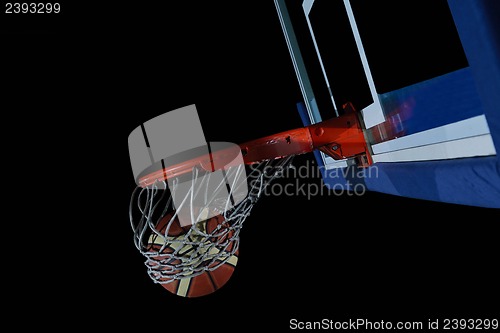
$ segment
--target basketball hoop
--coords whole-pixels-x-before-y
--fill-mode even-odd
[[[241,144],[236,146],[219,145],[217,149],[207,154],[201,154],[167,166],[163,164],[147,171],[139,177],[138,184],[131,197],[129,212],[135,246],[145,256],[147,271],[151,279],[173,293],[185,297],[196,297],[210,294],[224,285],[230,278],[238,261],[240,234],[243,224],[267,186],[290,166],[295,155],[307,153],[319,149],[335,159],[355,158],[359,166],[371,165],[371,159],[359,120],[351,104],[345,104],[345,115],[306,127],[291,130]],[[241,163],[234,162],[234,146],[242,159]],[[222,170],[223,177],[213,176],[216,170]]]

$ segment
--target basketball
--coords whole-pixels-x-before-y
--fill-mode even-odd
[[[174,294],[184,297],[198,297],[210,294],[219,289],[227,283],[234,272],[238,259],[238,251],[231,253],[237,246],[237,240],[233,239],[234,231],[229,229],[229,223],[225,222],[223,216],[217,215],[205,221],[198,223],[194,226],[181,226],[177,217],[174,217],[174,213],[170,213],[161,218],[155,229],[160,235],[154,233],[150,236],[148,244],[149,251],[159,252],[147,257],[146,264],[148,268],[151,278],[161,284],[163,288]],[[192,243],[200,235],[196,232],[189,232],[191,228],[195,228],[199,231],[214,235],[208,238],[208,242],[216,243],[221,246],[209,247],[212,254],[217,255],[226,252],[220,257],[228,259],[224,261],[209,258],[199,265],[205,269],[192,272],[192,277],[182,271],[184,263],[191,259],[190,255],[196,250],[194,246],[181,243],[185,239]],[[181,279],[175,278],[180,273],[185,274]],[[169,241],[168,246],[164,246],[166,236]]]

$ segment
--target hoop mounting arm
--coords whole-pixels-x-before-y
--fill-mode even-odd
[[[339,117],[330,119],[311,125],[305,127],[287,131],[250,141],[240,145],[246,164],[256,163],[265,160],[279,158],[290,155],[307,153],[317,149],[337,160],[348,158],[355,158],[358,165],[365,167],[371,165],[372,161],[370,153],[363,130],[363,126],[358,116],[351,103],[347,103],[343,106],[344,110],[344,114]]]

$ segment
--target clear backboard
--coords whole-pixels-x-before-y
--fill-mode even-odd
[[[500,182],[497,152],[500,143],[498,122],[498,94],[491,93],[493,75],[488,74],[485,67],[498,74],[498,58],[492,46],[498,33],[492,24],[489,29],[474,29],[474,24],[481,24],[481,13],[491,10],[492,2],[422,1],[402,4],[392,1],[349,1],[305,0],[300,3],[290,1],[274,0],[304,101],[298,104],[298,110],[305,125],[313,124],[332,117],[338,117],[342,106],[346,101],[353,102],[364,122],[366,138],[371,147],[373,165],[361,176],[347,172],[350,160],[337,160],[320,152],[314,152],[326,185],[333,186],[346,181],[348,186],[361,181],[370,190],[430,200],[493,207],[500,206]],[[467,17],[466,11],[477,14]],[[352,57],[353,52],[360,57]]]

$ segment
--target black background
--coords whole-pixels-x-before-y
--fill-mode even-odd
[[[135,185],[129,164],[127,136],[135,127],[159,114],[195,103],[208,141],[241,142],[302,125],[295,107],[301,96],[273,1],[246,2],[234,1],[208,2],[179,1],[161,5],[150,2],[110,5],[83,3],[63,4],[64,11],[58,17],[2,16],[4,87],[2,97],[6,120],[7,186],[22,188],[24,200],[11,196],[21,229],[14,225],[15,245],[7,275],[24,284],[12,308],[39,315],[38,323],[53,325],[68,317],[77,326],[127,328],[195,330],[210,327],[222,331],[271,328],[285,331],[291,318],[307,321],[328,318],[337,321],[360,318],[376,321],[425,321],[437,318],[487,318],[499,314],[497,211],[369,193],[363,196],[265,197],[260,200],[242,230],[239,265],[228,284],[212,295],[197,299],[184,299],[171,294],[148,279],[141,255],[135,249],[128,217],[129,197]],[[298,164],[314,160],[308,155],[298,158]],[[383,73],[377,72],[374,77],[383,84]]]

